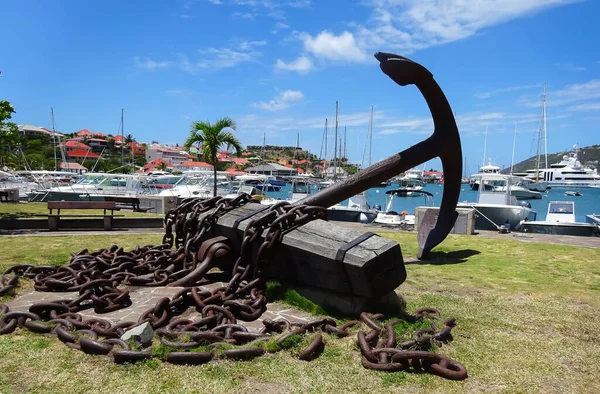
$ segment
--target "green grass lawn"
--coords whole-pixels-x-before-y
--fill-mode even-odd
[[[19,202],[17,203],[4,203],[0,204],[0,219],[9,218],[17,218],[21,219],[30,218],[35,218],[41,215],[47,215],[49,211],[45,202]],[[120,211],[115,211],[115,214],[122,215],[126,217],[161,217],[165,215],[160,214],[137,212],[133,212],[129,210],[122,210]],[[61,213],[70,214],[86,214],[93,215],[103,213],[103,210],[87,209],[83,210],[75,209],[69,209],[67,210],[61,210]]]
[[[353,335],[342,340],[326,336],[327,348],[322,356],[309,363],[295,359],[288,350],[272,354],[247,362],[219,361],[196,367],[174,366],[154,359],[137,365],[117,366],[107,357],[91,356],[69,349],[53,337],[45,337],[22,330],[0,337],[0,393],[78,393],[101,392],[124,393],[239,392],[475,392],[536,392],[553,393],[576,392],[600,392],[600,297],[600,249],[461,236],[450,236],[432,255],[432,260],[407,264],[408,280],[396,290],[407,302],[409,311],[426,305],[440,309],[443,317],[455,316],[459,325],[453,330],[454,341],[438,350],[466,365],[470,377],[464,382],[455,382],[424,374],[384,373],[363,369]],[[95,249],[116,243],[125,247],[160,242],[160,235],[121,235],[117,236],[0,237],[1,269],[17,263],[56,264],[65,262],[70,252],[84,248]],[[381,233],[387,237],[399,241],[405,256],[414,256],[417,250],[416,235],[407,233]]]

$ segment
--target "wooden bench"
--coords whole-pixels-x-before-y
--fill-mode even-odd
[[[113,201],[52,201],[54,202],[48,202],[49,215],[48,213],[48,227],[50,231],[57,231],[59,226],[59,221],[60,217],[104,217],[104,230],[112,230],[114,214],[116,203]],[[61,214],[61,210],[65,210],[67,209],[78,209],[82,210],[93,209],[104,209],[104,214]],[[53,214],[53,210],[57,210],[57,214]]]
[[[106,196],[103,198],[107,201],[114,202],[118,204],[114,208],[118,210],[123,209],[130,209],[134,212],[146,212],[155,208],[151,207],[140,207],[140,202],[139,198],[135,197],[115,196]]]

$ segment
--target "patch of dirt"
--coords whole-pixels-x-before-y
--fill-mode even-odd
[[[465,385],[465,392],[499,392],[506,391],[506,385],[497,383],[491,383],[487,384],[482,382],[469,380]]]
[[[274,394],[285,393],[289,393],[291,390],[289,386],[285,384],[281,383],[271,382],[267,382],[259,381],[255,379],[245,379],[246,387],[246,392],[255,393]]]

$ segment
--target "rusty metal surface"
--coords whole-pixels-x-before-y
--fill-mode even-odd
[[[434,131],[430,137],[407,149],[375,164],[362,171],[315,194],[299,201],[298,204],[314,205],[328,207],[381,183],[407,170],[436,157],[441,159],[444,175],[444,187],[439,218],[435,227],[428,235],[417,256],[419,258],[425,257],[430,250],[444,240],[452,228],[458,215],[455,211],[460,192],[462,168],[462,153],[459,133],[452,110],[442,90],[428,70],[419,64],[399,55],[379,52],[374,55],[380,62],[380,69],[400,86],[413,84],[419,89],[428,105],[433,119]]]

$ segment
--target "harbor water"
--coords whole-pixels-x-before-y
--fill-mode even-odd
[[[585,222],[585,215],[596,213],[600,213],[600,188],[586,188],[580,189],[558,188],[552,188],[542,194],[544,198],[540,199],[525,200],[530,203],[532,207],[537,213],[537,220],[545,220],[549,201],[574,201],[576,220],[579,222]],[[392,210],[399,212],[405,211],[413,215],[416,207],[428,205],[423,195],[415,197],[399,197],[394,199]],[[372,188],[367,191],[367,196],[370,206],[379,205],[385,209],[389,197],[384,193],[388,190],[393,190],[397,188],[398,184],[392,184],[392,186],[377,188]],[[434,195],[433,206],[439,207],[443,192],[443,185],[437,184],[427,184],[424,189]],[[459,202],[476,202],[478,192],[470,189],[469,185],[462,185]],[[266,193],[275,198],[286,199],[291,193],[291,185],[284,186],[279,192]],[[575,191],[579,190],[582,196],[569,196],[565,195],[565,191]]]

